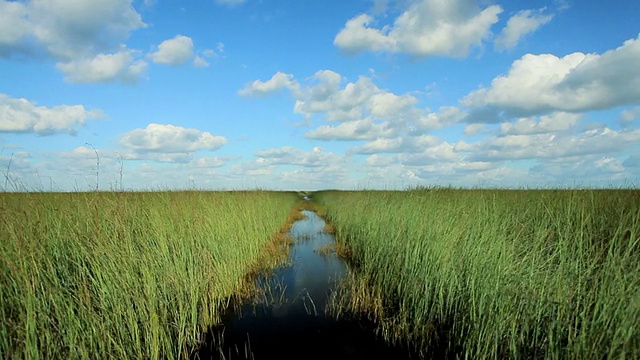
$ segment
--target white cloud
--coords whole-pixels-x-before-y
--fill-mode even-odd
[[[380,119],[388,118],[402,114],[406,109],[410,108],[418,102],[416,98],[410,95],[396,95],[390,92],[382,92],[371,97],[370,102],[371,100],[370,112],[372,117]]]
[[[367,157],[366,162],[367,165],[373,167],[387,167],[393,165],[396,161],[393,157],[382,155],[374,154]]]
[[[75,148],[71,151],[64,151],[56,153],[56,157],[73,160],[73,162],[84,161],[85,163],[79,165],[83,167],[86,165],[95,165],[97,161],[96,150],[99,155],[102,151],[86,146],[80,146]]]
[[[501,124],[500,129],[501,133],[507,135],[516,135],[539,134],[569,130],[577,125],[578,120],[582,117],[582,114],[578,114],[561,112],[557,112],[549,115],[538,117],[540,118],[531,117],[519,119],[514,123],[509,122]]]
[[[176,35],[174,38],[163,41],[158,47],[156,52],[148,54],[148,58],[155,63],[177,66],[185,63],[194,57],[193,46],[193,42],[191,38],[183,35]]]
[[[19,2],[0,1],[0,56],[7,55],[12,51],[14,47],[18,48],[20,47],[20,43],[29,32],[31,27],[27,16],[28,12],[27,6],[23,3]]]
[[[508,20],[507,25],[502,31],[495,41],[495,48],[500,51],[513,49],[520,41],[523,37],[534,32],[541,26],[549,22],[553,18],[553,14],[543,15],[545,8],[535,10],[524,10],[517,13]]]
[[[405,136],[393,138],[379,138],[369,141],[362,145],[349,150],[350,153],[365,154],[388,153],[406,153],[419,152],[442,143],[442,141],[436,137],[431,135],[423,135],[419,136]]]
[[[355,82],[349,82],[341,89],[342,76],[330,70],[319,70],[310,79],[311,85],[301,86],[292,74],[287,74],[280,72],[274,74],[272,78],[265,82],[257,80],[248,85],[238,93],[242,95],[267,95],[282,89],[289,89],[296,100],[293,111],[303,115],[308,119],[314,115],[320,113],[326,114],[327,121],[345,121],[360,120],[368,116],[378,119],[401,115],[407,108],[411,108],[417,101],[412,95],[403,95],[399,96],[379,88],[374,84],[370,78],[362,76]]]
[[[627,109],[621,112],[621,119],[624,124],[629,124],[636,120],[640,118],[640,106],[639,106],[628,109]]]
[[[342,86],[344,78],[339,74],[330,70],[320,70],[308,79],[308,85],[301,85],[292,74],[277,73],[269,80],[265,82],[257,80],[240,91],[240,95],[266,95],[285,88],[289,89],[295,100],[293,111],[304,116],[309,125],[313,119],[320,118],[328,123],[339,122],[339,125],[323,125],[306,133],[304,137],[323,140],[358,140],[397,136],[398,134],[411,132],[414,136],[460,121],[467,113],[455,107],[442,107],[435,113],[417,107],[418,99],[410,94],[395,94],[379,87],[369,77],[361,76],[354,82],[348,82]]]
[[[486,130],[485,125],[486,124],[474,123],[465,126],[464,133],[464,134],[470,136],[474,136],[482,133]]]
[[[363,119],[344,122],[336,126],[332,125],[324,125],[317,128],[306,133],[304,137],[309,139],[328,140],[355,140],[372,139],[378,137],[385,137],[393,135],[393,130],[388,128],[383,124],[376,124],[370,119]]]
[[[197,56],[196,55],[193,61],[193,65],[196,67],[206,67],[210,65],[208,61],[206,61],[203,57]]]
[[[212,58],[217,56],[218,54],[212,49],[204,49],[206,50],[202,51],[202,55],[208,58]]]
[[[397,95],[376,86],[370,77],[360,76],[357,81],[345,84],[343,88],[340,88],[342,76],[330,70],[322,70],[313,75],[311,85],[300,87],[298,92],[293,94],[296,99],[294,107],[294,112],[304,115],[306,119],[310,119],[317,114],[322,114],[327,122],[344,122],[339,127],[343,129],[361,127],[366,125],[373,128],[382,129],[381,125],[390,129],[393,123],[398,124],[419,118],[424,111],[413,106],[419,101],[410,94]],[[347,126],[347,122],[355,122]]]
[[[213,49],[206,49],[200,52],[200,55],[194,55],[193,66],[198,67],[206,67],[210,65],[207,59],[215,58],[224,52],[224,44],[219,41],[216,47],[217,51]]]
[[[231,166],[229,177],[233,178],[235,188],[263,188],[287,190],[297,189],[314,190],[333,188],[342,188],[349,183],[350,175],[344,161],[338,163],[315,165],[311,166],[301,165],[290,170],[289,167],[280,165],[288,165],[285,158],[273,159],[277,164],[272,163],[272,159],[261,158],[256,161],[238,163]],[[283,152],[287,153],[286,157],[295,161],[304,160],[304,154],[314,153],[294,148],[291,152],[284,148],[266,150],[268,152]],[[296,155],[299,151],[302,155]]]
[[[478,161],[488,161],[534,159],[553,159],[577,156],[614,154],[636,145],[640,142],[640,130],[626,130],[618,131],[605,127],[601,127],[574,134],[564,134],[551,132],[545,133],[537,133],[525,135],[511,135],[487,137],[479,142],[471,144],[460,141],[455,146],[455,151],[468,153],[467,159]]]
[[[111,149],[97,148],[100,157],[99,172],[100,189],[104,190],[135,189],[139,190],[182,189],[234,189],[239,185],[238,177],[232,177],[227,170],[220,169],[230,158],[226,157],[200,156],[193,158],[187,153],[137,153],[127,149]],[[21,180],[27,187],[39,190],[94,190],[96,185],[96,154],[89,144],[69,151],[38,153],[31,159],[27,169],[20,171],[13,165],[18,163],[18,152],[15,153],[12,165],[12,177]],[[0,165],[4,164],[4,158],[0,154]],[[120,177],[121,166],[123,171]]]
[[[440,185],[445,184],[455,186],[494,186],[503,188],[516,187],[528,183],[531,177],[526,170],[507,167],[485,162],[473,162],[459,161],[457,162],[439,162],[417,167],[412,167],[414,174],[421,180],[431,184]]]
[[[12,98],[5,94],[0,94],[0,132],[31,132],[43,135],[57,133],[64,133],[75,134],[77,126],[85,124],[88,119],[99,119],[104,115],[98,110],[87,110],[81,105],[61,105],[50,108],[43,106],[38,106],[34,103],[24,98]]]
[[[127,160],[146,160],[164,163],[178,163],[185,164],[190,162],[194,159],[190,153],[184,153],[180,152],[176,153],[152,152],[141,152],[131,151],[124,154],[124,158]]]
[[[439,108],[437,112],[432,112],[424,114],[421,114],[420,118],[416,121],[416,129],[420,132],[426,132],[437,129],[460,122],[467,116],[467,113],[459,108],[451,106],[444,106]]]
[[[132,0],[31,0],[24,2],[0,1],[0,55],[7,56],[14,53],[29,53],[25,49],[35,47],[43,50],[50,55],[60,60],[71,60],[78,57],[86,57],[112,49],[126,39],[131,31],[146,26],[139,15],[132,6]]]
[[[315,147],[311,152],[288,146],[285,147],[262,150],[255,152],[254,155],[269,165],[297,165],[305,167],[313,167],[328,166],[339,163],[344,162],[345,158],[330,152],[324,152],[321,148]]]
[[[346,25],[335,37],[334,44],[347,52],[354,53],[366,51],[380,51],[396,53],[405,53],[421,56],[429,56],[436,55],[456,57],[463,57],[467,55],[472,47],[481,45],[484,39],[490,36],[490,27],[498,21],[498,14],[502,12],[501,7],[494,5],[481,9],[472,0],[453,0],[449,1],[433,0],[423,0],[412,3],[409,8],[396,18],[392,24],[378,28],[372,27],[375,21],[370,15],[361,14],[347,21]]]
[[[293,80],[293,75],[280,72],[275,73],[271,79],[265,82],[258,80],[256,80],[239,91],[238,94],[242,96],[265,96],[282,89],[287,88],[293,91],[297,89],[298,85],[297,81]]]
[[[454,150],[454,145],[447,142],[442,142],[437,145],[427,147],[416,153],[404,153],[399,156],[401,163],[407,165],[416,165],[420,166],[442,162],[448,162],[455,163],[463,160],[463,156]]]
[[[140,128],[121,134],[119,144],[131,152],[127,153],[127,159],[147,159],[164,162],[186,162],[191,161],[192,157],[191,153],[200,150],[216,150],[228,142],[225,137],[214,135],[210,133],[191,128],[186,128],[169,124],[160,124],[152,123],[143,129]]]
[[[258,161],[246,162],[238,163],[231,166],[230,173],[234,175],[245,176],[252,176],[252,177],[271,174],[273,171],[273,166],[269,164],[263,159],[259,159]]]
[[[344,28],[337,34],[334,40],[334,44],[339,47],[348,52],[354,53],[368,51],[386,51],[395,52],[397,47],[397,41],[389,36],[381,30],[369,27],[372,22],[374,22],[374,18],[366,14],[361,14],[347,21]],[[385,26],[384,30],[390,29]]]
[[[303,114],[308,118],[315,112],[323,112],[330,109],[331,105],[326,103],[332,98],[336,98],[336,94],[340,92],[340,85],[343,80],[342,75],[330,70],[319,70],[310,79],[312,84],[304,87],[304,89],[293,94],[296,99],[294,107],[294,112]],[[346,86],[352,86],[351,83]],[[341,112],[345,112],[343,109]]]
[[[361,77],[354,83],[349,83],[345,85],[344,89],[339,89],[339,82],[337,85],[334,80],[327,81],[323,79],[319,84],[307,88],[306,94],[298,97],[294,107],[294,112],[304,115],[307,119],[317,113],[327,113],[327,121],[339,121],[358,120],[365,116],[364,112],[370,112],[371,108],[366,103],[371,101],[373,96],[382,92],[368,77]]]
[[[580,186],[591,187],[598,185],[610,187],[613,183],[623,184],[631,174],[628,167],[621,161],[615,157],[596,155],[553,159],[541,162],[530,168],[530,175],[554,183],[564,183],[565,186],[580,187]]]
[[[225,159],[218,157],[200,157],[196,158],[191,161],[191,165],[196,168],[212,168],[224,166],[227,162]]]
[[[147,63],[142,60],[136,60],[134,56],[137,52],[123,47],[119,52],[110,54],[99,54],[92,58],[83,58],[63,63],[59,63],[55,66],[65,74],[65,81],[73,83],[98,83],[114,81],[121,81],[125,83],[133,83],[137,82],[139,78],[145,75],[147,67]]]
[[[523,116],[539,114],[553,111],[582,112],[592,110],[612,108],[618,106],[640,102],[640,67],[636,66],[640,61],[640,38],[626,41],[622,46],[599,55],[593,54],[573,53],[560,58],[550,54],[534,55],[528,54],[513,63],[508,74],[494,78],[490,88],[481,88],[469,94],[461,100],[462,104],[473,107],[487,107],[506,112],[508,116]]]

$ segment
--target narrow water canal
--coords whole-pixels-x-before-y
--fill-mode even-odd
[[[204,346],[195,357],[202,359],[367,359],[377,357],[399,359],[411,357],[406,350],[389,346],[375,334],[373,324],[347,316],[337,320],[325,314],[327,300],[337,283],[348,272],[346,264],[332,252],[321,251],[335,245],[333,236],[323,231],[326,222],[313,212],[304,210],[305,218],[294,223],[290,232],[294,242],[290,250],[290,265],[275,270],[268,278],[256,279],[266,295],[258,304],[248,303],[232,306],[223,319],[223,325],[211,331]]]

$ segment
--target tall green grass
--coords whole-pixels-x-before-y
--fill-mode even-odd
[[[0,358],[187,358],[206,329],[219,320],[220,311],[231,294],[241,290],[246,273],[266,265],[265,248],[284,224],[291,208],[298,198],[294,193],[256,192],[199,192],[0,194]]]
[[[620,190],[589,190],[535,191],[423,189],[403,192],[322,192],[315,195],[316,200],[324,205],[342,246],[348,246],[357,269],[350,306],[358,310],[366,309],[375,313],[389,336],[410,341],[431,356],[446,354],[469,359],[500,358],[600,359],[611,358],[640,358],[640,191]]]

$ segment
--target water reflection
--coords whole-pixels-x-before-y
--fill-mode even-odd
[[[272,274],[257,278],[258,286],[264,290],[264,296],[256,303],[235,304],[225,316],[221,327],[211,331],[205,345],[196,355],[197,358],[238,359],[327,359],[368,359],[373,357],[408,358],[407,352],[397,348],[392,348],[374,334],[374,324],[361,320],[344,318],[339,321],[325,315],[325,308],[328,297],[337,283],[348,271],[344,262],[331,252],[317,251],[336,244],[333,236],[323,231],[325,224],[324,220],[311,211],[303,211],[305,218],[294,223],[290,232],[295,241],[290,250],[290,265],[274,270]],[[306,350],[300,353],[301,348]]]
[[[264,292],[264,297],[260,299],[258,304],[250,303],[241,304],[240,311],[236,310],[233,315],[236,319],[231,319],[228,327],[241,321],[251,322],[251,318],[259,317],[290,317],[292,321],[299,321],[309,315],[319,316],[324,314],[327,299],[338,280],[346,274],[347,268],[344,262],[332,253],[321,253],[317,251],[331,245],[335,242],[333,236],[324,232],[325,221],[313,212],[304,210],[305,218],[294,223],[289,233],[295,241],[290,250],[290,265],[276,269],[267,277],[260,277],[256,280]]]

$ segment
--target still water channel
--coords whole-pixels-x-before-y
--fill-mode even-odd
[[[253,302],[232,305],[223,319],[223,325],[211,330],[204,345],[195,357],[202,359],[367,359],[380,357],[398,359],[411,357],[406,350],[388,345],[379,337],[375,335],[374,324],[351,316],[345,316],[338,320],[324,314],[327,301],[339,280],[348,272],[346,264],[332,252],[317,251],[335,243],[333,236],[323,231],[326,222],[313,212],[304,210],[305,218],[294,223],[290,231],[295,243],[291,247],[289,265],[275,270],[269,276],[255,279],[266,295],[257,304]]]

